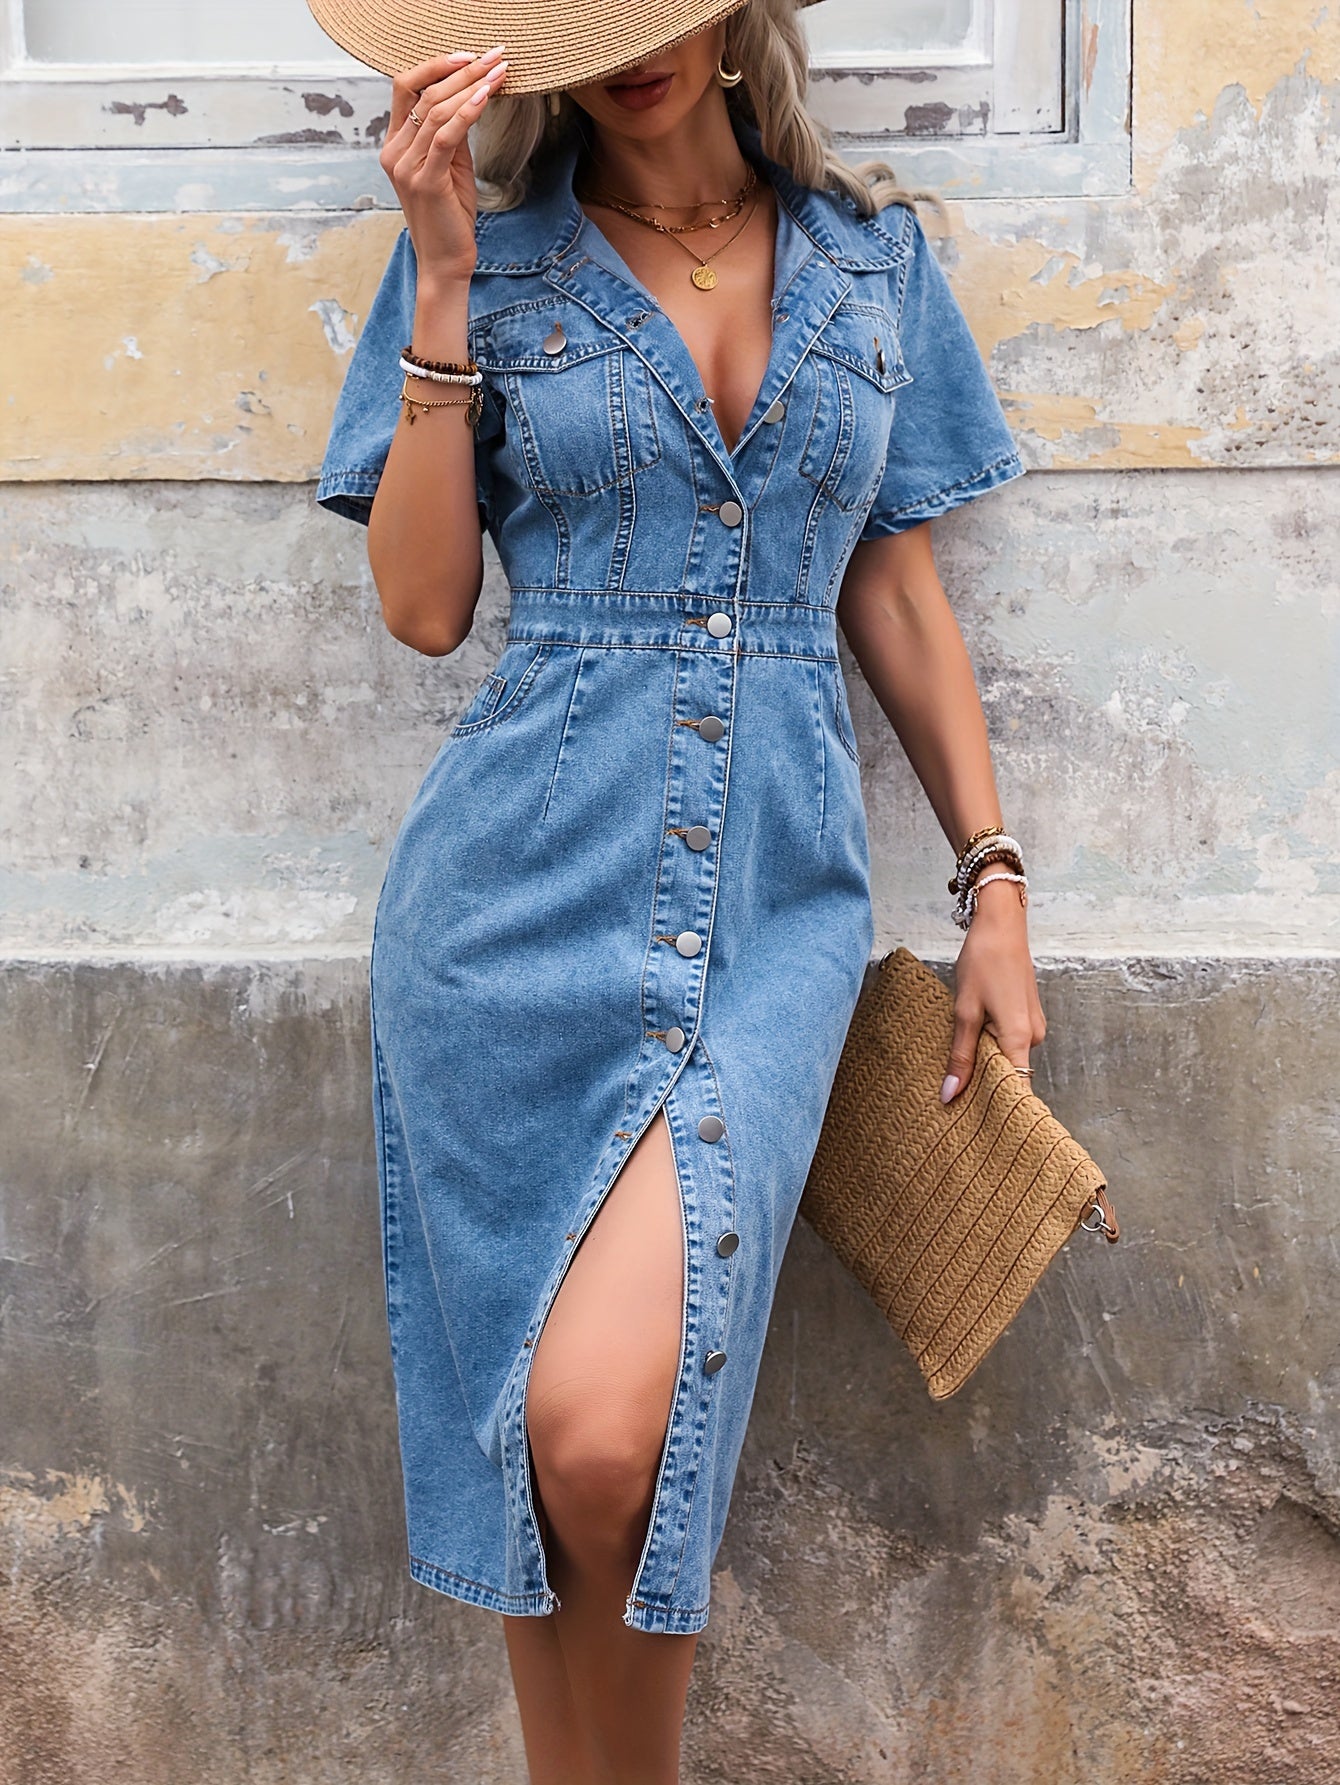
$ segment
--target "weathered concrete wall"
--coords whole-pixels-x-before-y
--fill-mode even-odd
[[[691,1784],[1330,1785],[1340,1776],[1340,1318],[1336,1306],[1336,963],[1340,956],[1340,307],[1334,302],[1340,17],[1311,0],[1135,0],[1134,191],[1116,199],[961,201],[943,251],[1034,473],[939,527],[939,555],[981,675],[1006,811],[1028,836],[1047,1035],[1038,1086],[1109,1168],[1124,1242],[1073,1242],[963,1396],[934,1408],[876,1314],[804,1227],[788,1259],[690,1707]],[[448,661],[417,660],[381,628],[360,532],[310,504],[331,407],[396,221],[350,214],[0,218],[0,692],[14,772],[0,779],[0,1580],[0,1785],[309,1785],[357,1777],[374,1785],[512,1785],[523,1769],[496,1621],[407,1581],[368,1108],[364,984],[371,913],[391,836],[417,779],[502,640],[507,594],[494,568],[471,640]],[[848,657],[875,863],[879,939],[948,960],[944,839]]]
[[[1108,1161],[1127,1235],[1117,1248],[1078,1235],[962,1395],[938,1407],[864,1295],[804,1226],[788,1255],[691,1705],[688,1778],[700,1785],[928,1785],[974,1777],[997,1784],[1330,1785],[1340,1773],[1340,1307],[1334,1295],[1336,961],[1137,959],[1048,966],[1042,992],[1054,1024],[1039,1088]],[[496,1619],[414,1587],[406,1575],[367,1105],[365,962],[360,958],[265,964],[14,964],[0,979],[0,1122],[8,1142],[0,1327],[0,1571],[0,1752],[6,1785],[117,1779],[147,1785],[305,1785],[357,1777],[370,1785],[513,1784],[523,1773]]]
[[[20,773],[0,786],[0,820],[11,839],[0,885],[9,950],[165,948],[244,951],[365,948],[385,854],[401,813],[448,726],[501,648],[508,595],[495,561],[470,640],[449,659],[419,659],[390,640],[380,620],[360,530],[314,509],[308,487],[212,483],[0,487],[0,620]],[[1336,654],[1340,631],[1340,470],[1032,475],[948,518],[939,555],[972,648],[995,737],[1004,808],[1027,831],[1036,880],[1031,931],[1041,951],[1305,950],[1340,944],[1340,810]],[[953,937],[944,892],[946,845],[893,735],[846,655],[868,807],[881,932],[933,952]]]

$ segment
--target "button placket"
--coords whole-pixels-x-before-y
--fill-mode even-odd
[[[718,1224],[734,1207],[734,1168],[728,1146],[698,1148],[693,1138],[700,1112],[711,1108],[718,1096],[714,1070],[701,1047],[685,1064],[672,1092],[671,1133],[696,1151],[681,1179],[687,1244],[684,1353],[670,1408],[670,1440],[646,1541],[627,1604],[645,1605],[650,1584],[672,1578],[682,1559],[694,1484],[705,1454],[710,1454],[712,1421],[721,1416],[714,1405],[721,1392],[711,1380],[725,1364],[733,1275],[714,1252]]]
[[[729,712],[734,680],[733,652],[710,649],[699,632],[698,648],[681,651],[675,677],[667,802],[668,814],[684,821],[666,825],[667,841],[660,854],[653,939],[658,946],[649,959],[642,992],[647,1034],[674,1056],[690,1043],[697,1021],[717,866],[717,841],[724,802],[726,757],[688,734],[699,722],[687,716],[717,707]],[[650,1058],[665,1058],[658,1047]]]

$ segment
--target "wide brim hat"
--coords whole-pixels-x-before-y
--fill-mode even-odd
[[[351,56],[384,74],[396,75],[431,58],[464,49],[480,53],[500,41],[509,63],[501,95],[559,90],[610,77],[699,32],[740,8],[746,0],[621,0],[603,5],[577,0],[307,0],[313,16],[328,36]],[[796,0],[798,9],[816,0]]]

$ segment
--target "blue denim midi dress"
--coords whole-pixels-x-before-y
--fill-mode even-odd
[[[859,762],[836,645],[835,600],[854,544],[939,515],[1023,471],[976,346],[912,210],[892,205],[867,221],[843,197],[802,188],[738,121],[739,144],[778,196],[771,360],[735,450],[728,452],[694,362],[669,316],[573,198],[574,147],[556,157],[518,209],[480,214],[468,336],[486,383],[476,448],[478,506],[511,588],[502,651],[438,750],[396,836],[376,914],[370,972],[385,1290],[397,1404],[411,1575],[431,1589],[511,1615],[555,1608],[537,1519],[525,1424],[529,1362],[565,1270],[623,1162],[659,1109],[666,1111],[682,1202],[684,1287],[680,1363],[645,1543],[623,1614],[630,1628],[679,1634],[701,1630],[780,1266],[873,940]],[[411,337],[416,264],[402,230],[356,347],[333,420],[316,500],[365,523],[400,410],[398,354]]]

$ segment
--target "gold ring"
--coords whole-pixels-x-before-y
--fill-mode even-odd
[[[422,125],[424,120],[419,117],[415,109],[411,108],[408,114],[409,119],[418,127]]]

